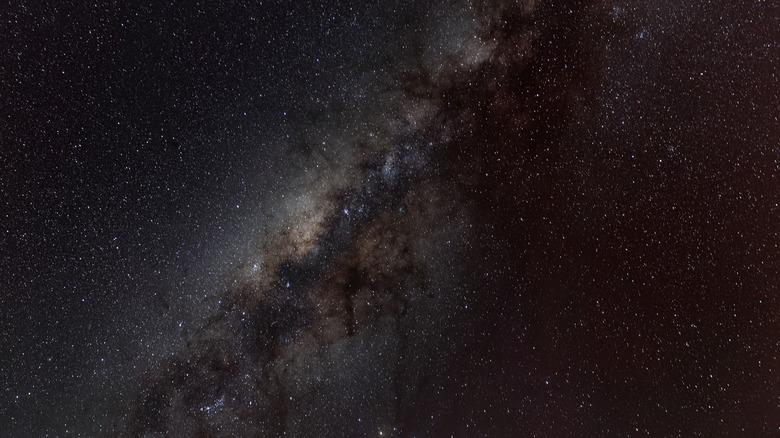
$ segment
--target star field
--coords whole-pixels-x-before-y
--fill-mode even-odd
[[[14,436],[770,436],[780,430],[778,359],[780,256],[780,68],[780,10],[773,2],[674,1],[329,1],[313,3],[274,1],[128,3],[22,2],[0,8],[3,38],[0,47],[0,301],[0,435]]]

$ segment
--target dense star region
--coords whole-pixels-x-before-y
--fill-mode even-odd
[[[671,1],[414,0],[293,2],[274,0],[261,2],[84,4],[77,2],[22,2],[2,9],[0,136],[0,308],[0,430],[12,436],[434,436],[770,436],[780,430],[778,359],[780,259],[780,8],[771,2]]]

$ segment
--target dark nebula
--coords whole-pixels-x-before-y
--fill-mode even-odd
[[[2,270],[8,276],[0,301],[7,314],[0,323],[1,425],[13,436],[764,436],[780,431],[780,380],[777,375],[780,262],[780,69],[780,10],[769,2],[678,2],[397,0],[388,2],[248,3],[84,6],[72,2],[4,7],[2,138]]]

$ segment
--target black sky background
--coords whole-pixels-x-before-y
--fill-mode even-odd
[[[323,291],[342,288],[351,303],[364,287],[399,292],[350,264],[369,252],[371,236],[414,241],[431,266],[393,264],[378,274],[436,285],[429,301],[403,298],[412,315],[441,314],[420,336],[420,376],[391,415],[392,425],[346,419],[366,406],[334,395],[311,396],[325,411],[345,413],[344,418],[321,424],[296,417],[297,407],[280,420],[274,416],[257,434],[349,435],[498,436],[770,436],[780,428],[777,379],[780,167],[778,8],[773,2],[539,2],[527,9],[508,2],[475,2],[476,13],[457,2],[397,2],[304,2],[136,3],[22,2],[2,7],[0,54],[0,274],[0,422],[3,436],[154,434],[177,408],[174,402],[149,414],[146,401],[191,386],[156,389],[154,382],[176,375],[168,361],[209,356],[198,344],[216,321],[241,334],[224,302],[249,310],[263,325],[264,302],[242,301],[254,286],[236,286],[237,271],[252,268],[258,255],[285,251],[270,239],[257,251],[257,236],[275,235],[291,198],[332,184],[344,197],[360,198],[362,189],[345,189],[339,178],[357,168],[380,174],[369,161],[386,150],[364,144],[363,136],[385,135],[393,145],[443,144],[407,168],[410,183],[393,185],[376,216],[355,216],[350,199],[324,202],[328,224],[341,224],[327,208],[348,206],[359,222],[354,240],[339,237],[339,257],[316,270]],[[470,15],[500,15],[477,37],[496,44],[488,61],[439,80],[414,73],[420,59],[442,60],[446,71],[459,69],[457,56],[431,56],[454,47],[437,41],[437,23],[456,25]],[[393,118],[388,88],[411,100],[436,96],[435,121],[411,139],[356,120],[355,133],[341,134],[338,117]],[[376,358],[363,367],[368,405],[400,359]],[[192,430],[170,420],[165,430],[230,436],[231,431],[197,423]],[[413,231],[441,224],[455,248],[436,247],[439,237]],[[419,218],[393,219],[398,203]],[[305,358],[326,347],[304,343]],[[347,324],[348,337],[362,336],[359,327]],[[350,367],[333,366],[347,383]],[[324,155],[327,170],[312,167]],[[383,311],[396,316],[389,298]],[[458,45],[458,33],[442,33]]]

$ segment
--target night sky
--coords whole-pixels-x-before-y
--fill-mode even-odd
[[[780,430],[780,6],[776,1],[691,1],[413,0],[93,2],[22,0],[0,9],[0,436],[115,436],[142,437],[356,436],[413,437],[775,436]]]

